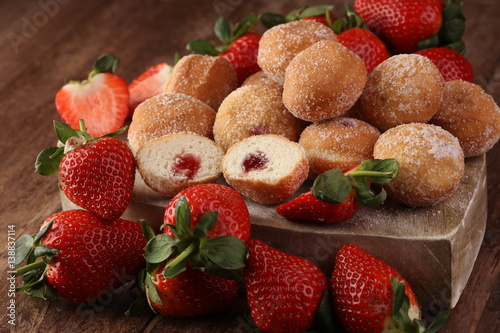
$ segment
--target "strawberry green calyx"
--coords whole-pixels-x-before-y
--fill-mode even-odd
[[[218,212],[212,211],[204,214],[195,227],[191,230],[191,216],[189,204],[184,196],[180,196],[175,208],[176,225],[167,224],[175,237],[165,234],[159,234],[152,238],[145,247],[145,257],[148,264],[148,274],[153,274],[157,267],[165,261],[164,276],[168,278],[172,278],[186,270],[188,264],[194,269],[198,269],[222,278],[233,279],[239,278],[243,267],[247,252],[246,244],[236,237],[228,235],[214,238],[208,238],[208,231],[214,227],[217,222]]]
[[[302,19],[316,16],[325,15],[330,26],[332,21],[331,16],[334,7],[332,5],[328,5],[310,6],[304,5],[296,8],[286,15],[284,15],[273,13],[263,13],[259,15],[259,19],[264,26],[268,29],[273,27],[277,25]]]
[[[106,72],[114,74],[116,71],[120,63],[120,59],[115,56],[111,54],[105,54],[97,58],[93,65],[93,67],[88,77],[89,80],[94,76],[99,73],[104,73]]]
[[[434,333],[439,331],[445,324],[451,312],[448,310],[441,311],[426,328],[425,325],[422,321],[418,320],[419,316],[419,313],[415,313],[415,309],[412,309],[410,305],[410,301],[405,291],[405,281],[398,281],[398,278],[391,278],[391,282],[393,291],[392,314],[390,325],[395,326],[402,332],[427,333]]]
[[[34,297],[50,300],[58,298],[56,294],[44,279],[46,271],[51,260],[58,255],[58,250],[47,246],[41,245],[40,240],[47,232],[51,227],[53,222],[51,221],[41,230],[35,235],[25,235],[20,237],[15,244],[15,260],[14,265],[19,267],[26,259],[26,265],[21,267],[14,271],[15,276],[23,276],[22,286],[16,289],[17,292],[24,292]],[[40,257],[42,260],[35,260]]]
[[[419,42],[418,45],[419,50],[434,47],[445,46],[455,50],[464,55],[466,50],[465,44],[462,39],[462,37],[465,31],[465,18],[461,11],[465,0],[448,0],[442,12],[443,18],[442,24],[437,34]]]
[[[257,18],[253,13],[245,17],[235,25],[233,29],[227,19],[221,16],[216,22],[214,26],[214,32],[223,45],[216,46],[208,41],[200,39],[194,40],[190,42],[186,45],[186,49],[191,51],[195,54],[198,54],[216,56],[220,53],[225,51],[235,40],[254,29],[257,23]]]
[[[85,124],[83,120],[80,120],[80,130],[76,130],[70,127],[69,125],[55,121],[53,123],[55,132],[58,139],[62,145],[60,146],[47,148],[41,151],[37,157],[35,163],[35,170],[39,175],[48,176],[57,173],[59,165],[64,155],[70,151],[79,147],[88,142],[96,140],[105,137],[114,137],[122,133],[126,130],[126,126],[117,131],[101,136],[97,138],[93,138],[86,130]]]
[[[369,29],[366,24],[364,24],[362,19],[354,10],[351,6],[347,5],[345,7],[345,18],[340,18],[336,20],[329,26],[333,29],[335,33],[339,34],[353,28],[358,28]]]
[[[344,173],[339,170],[330,170],[323,173],[316,178],[311,189],[313,196],[320,200],[330,203],[341,203],[345,201],[352,190],[356,192],[356,199],[359,204],[370,207],[376,206],[382,204],[388,196],[383,188],[379,193],[375,193],[371,187],[370,183],[381,184],[386,183],[392,180],[397,174],[400,167],[396,159],[386,159],[382,160],[376,159],[372,159],[363,162],[356,168]]]

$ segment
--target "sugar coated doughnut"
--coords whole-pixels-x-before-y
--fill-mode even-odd
[[[434,205],[446,199],[452,195],[458,186],[464,174],[464,155],[457,138],[447,131],[438,126],[430,124],[415,123],[396,126],[381,134],[374,147],[374,158],[381,159],[394,158],[399,162],[400,168],[397,176],[391,182],[381,185],[386,189],[389,196],[395,200],[410,206],[425,206]]]
[[[289,63],[298,53],[317,42],[323,40],[336,40],[337,38],[333,30],[318,22],[310,20],[300,20],[286,23],[272,27],[265,32],[260,40],[257,60],[260,67],[268,76],[283,86],[285,76],[285,71]]]
[[[247,85],[239,88],[232,92],[222,103],[217,113],[214,124],[214,138],[217,143],[226,150],[232,145],[237,142],[252,135],[265,134],[274,134],[281,135],[293,141],[297,141],[304,126],[302,121],[293,116],[284,106],[281,93],[277,90],[257,85]]]
[[[215,182],[221,174],[221,161],[224,154],[223,150],[212,140],[206,137],[195,134],[187,133],[177,133],[168,135],[149,141],[140,148],[136,154],[137,165],[142,178],[147,185],[154,190],[166,196],[172,197],[186,188],[196,185]]]
[[[313,122],[340,116],[352,107],[362,92],[366,82],[367,76],[366,68],[362,60],[354,53],[336,41],[324,40],[311,46],[298,54],[290,63],[286,70],[283,97],[284,104],[292,114],[301,119]]]
[[[205,55],[191,54],[180,59],[174,67],[171,73],[164,90],[165,93],[183,93],[194,97],[204,102],[216,111],[223,99],[233,90],[237,88],[238,84],[236,72],[230,62],[224,58]]]
[[[265,86],[266,88],[275,89],[281,93],[283,89],[282,85],[281,85],[274,80],[269,77],[265,72],[261,71],[255,73],[250,76],[243,82],[241,86],[252,85],[254,85]]]
[[[415,54],[399,54],[391,57],[377,66],[369,75],[364,92],[360,98],[362,119],[377,127],[382,132],[392,127],[402,124],[416,122],[427,123],[437,111],[440,105],[444,83],[439,69],[426,57]]]
[[[373,158],[373,147],[379,136],[380,132],[373,126],[363,121],[353,118],[339,117],[330,120],[314,123],[305,128],[300,137],[299,143],[304,149],[309,162],[310,168],[309,178],[314,179],[320,174],[331,169],[337,169],[346,171],[358,165],[365,160]]]
[[[245,197],[262,204],[275,204],[283,201],[293,195],[307,178],[308,172],[308,163],[304,151],[300,145],[281,136],[270,134],[264,134],[246,138],[230,147],[223,158],[222,165],[222,171],[227,183]]]
[[[445,83],[443,98],[440,108],[431,120],[431,123],[438,125],[447,130],[457,137],[462,147],[465,157],[476,156],[485,153],[494,146],[500,137],[500,109],[492,97],[476,84],[460,80],[456,80]]]
[[[184,94],[170,93],[155,96],[145,101],[138,106],[135,111],[128,132],[128,140],[130,145],[135,152],[140,148],[140,146],[153,139],[169,134],[181,132],[189,132],[213,138],[213,124],[215,120],[216,112],[206,104],[195,98]]]

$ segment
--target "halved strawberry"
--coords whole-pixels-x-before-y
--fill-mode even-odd
[[[88,133],[95,138],[118,130],[123,126],[128,113],[129,95],[128,86],[124,79],[114,74],[119,62],[118,58],[109,54],[105,54],[97,59],[88,77],[88,79],[80,82],[72,81],[62,87],[57,93],[55,99],[56,108],[63,120],[74,129],[79,129],[79,122],[82,118],[86,124]]]
[[[128,118],[131,118],[136,107],[145,100],[163,92],[163,89],[170,75],[172,68],[173,67],[164,62],[152,66],[147,69],[128,85],[130,97]]]

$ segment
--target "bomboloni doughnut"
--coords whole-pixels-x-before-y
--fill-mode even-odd
[[[266,73],[262,71],[258,71],[245,79],[241,86],[252,85],[264,86],[267,88],[271,89],[275,89],[281,93],[283,89],[282,85],[281,85],[269,77]]]
[[[239,88],[234,91],[224,100],[219,109],[216,116],[213,129],[215,141],[225,150],[235,143],[243,139],[253,135],[266,134],[274,134],[281,135],[292,141],[297,141],[304,126],[302,121],[293,116],[285,107],[282,100],[282,96],[279,91],[262,86],[254,85],[247,85]]]
[[[437,125],[447,130],[457,137],[462,147],[465,157],[470,157],[479,155],[485,153],[494,146],[500,137],[500,109],[492,97],[476,84],[460,80],[446,82],[443,94],[443,100],[439,109],[430,122]]]
[[[195,98],[184,94],[169,93],[158,95],[147,100],[140,104],[134,112],[128,133],[128,141],[133,150],[136,151],[144,144],[149,141],[166,135],[181,132],[189,132],[213,138],[213,124],[215,120],[216,112],[206,104]]]
[[[283,92],[283,101],[288,110],[297,117],[306,121],[314,122],[340,116],[352,107],[361,94],[366,83],[367,73],[364,63],[357,55],[336,41],[324,40],[311,46],[298,54],[290,63],[286,70],[285,80]]]
[[[264,32],[260,41],[259,45],[257,61],[261,69],[271,78],[281,85],[284,85],[285,74],[285,70],[292,59],[301,51],[321,40],[337,40],[336,34],[328,27],[318,22],[310,20],[300,20],[281,24],[273,27]]]
[[[304,149],[309,162],[310,169],[309,178],[314,179],[320,174],[328,170],[335,169],[346,171],[358,165],[365,160],[373,159],[373,148],[380,134],[376,128],[366,122],[353,118],[339,117],[330,120],[314,123],[305,128],[300,137],[299,143]]]
[[[360,98],[360,104],[361,118],[378,128],[382,132],[397,125],[416,122],[427,123],[437,111],[440,105],[444,83],[440,71],[428,58],[415,54],[400,54],[389,58],[377,66],[369,75],[364,92]]]
[[[262,204],[275,204],[283,201],[293,195],[307,178],[309,166],[304,151],[300,145],[281,136],[270,134],[264,134],[246,138],[230,147],[223,158],[222,165],[222,171],[227,183],[245,197]]]
[[[202,184],[215,182],[219,177],[221,173],[221,161],[224,154],[223,150],[212,140],[206,137],[195,134],[187,133],[178,133],[168,135],[152,140],[141,146],[136,155],[138,169],[145,183],[155,191],[169,197],[173,197],[179,192],[189,187]]]
[[[224,98],[232,91],[237,88],[238,84],[236,72],[230,62],[224,58],[216,56],[212,56],[195,54],[191,54],[180,59],[174,67],[164,89],[164,93],[183,93],[194,97],[208,104],[212,109],[217,110]]]
[[[446,199],[452,195],[458,186],[464,174],[464,155],[457,138],[443,128],[430,124],[414,123],[396,126],[381,134],[374,147],[374,158],[379,159],[395,158],[399,162],[400,168],[396,177],[390,182],[381,185],[387,192],[389,197],[404,204],[411,206],[425,206],[434,205]]]

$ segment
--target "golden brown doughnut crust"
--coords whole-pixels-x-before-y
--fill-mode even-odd
[[[128,136],[129,143],[133,150],[137,151],[144,143],[168,134],[183,132],[193,133],[213,138],[213,124],[215,120],[216,112],[206,104],[195,98],[184,94],[174,93],[167,93],[158,95],[147,100],[140,104],[136,109],[129,127]]]
[[[307,178],[309,168],[307,159],[302,148],[298,143],[290,141],[281,136],[270,134],[266,134],[249,137],[243,140],[230,147],[223,158],[222,165],[222,172],[228,184],[245,197],[256,202],[267,205],[279,203],[289,198],[298,190],[300,186]],[[264,153],[269,160],[270,167],[262,174],[258,171],[246,174],[241,169],[244,160],[250,153]]]
[[[205,55],[191,54],[180,59],[174,67],[171,73],[164,90],[165,93],[183,93],[194,97],[204,102],[216,111],[225,97],[238,86],[237,77],[236,73],[229,61],[224,58]]]
[[[216,116],[214,126],[214,138],[217,143],[226,150],[232,145],[237,142],[252,135],[267,134],[275,134],[283,136],[292,141],[297,141],[304,126],[302,121],[293,116],[285,107],[282,101],[282,97],[279,91],[262,86],[256,85],[247,85],[239,88],[234,91],[224,100],[219,109]]]
[[[382,132],[392,127],[402,124],[416,122],[427,123],[437,111],[441,101],[444,82],[439,70],[430,60],[423,56],[415,54],[399,54],[391,57],[380,64],[369,74],[364,93],[360,96],[361,110],[361,118],[378,128]]]
[[[281,85],[283,85],[285,77],[285,71],[289,63],[298,53],[317,42],[323,40],[337,40],[336,34],[332,30],[321,23],[310,20],[300,20],[277,25],[267,30],[263,35],[260,41],[257,60],[260,67],[267,75]]]
[[[457,137],[464,151],[465,157],[476,156],[485,153],[494,146],[500,137],[500,109],[492,97],[476,84],[460,80],[453,80],[445,83],[443,95],[443,100],[439,109],[431,120],[432,123],[442,127],[450,132]]]
[[[388,196],[397,201],[410,206],[425,206],[434,205],[446,199],[452,195],[458,186],[464,174],[465,165],[463,152],[457,139],[452,134],[438,126],[428,124],[414,123],[400,125],[390,129],[382,134],[377,141],[374,148],[374,158],[381,159],[394,158],[399,162],[400,168],[397,176],[391,182],[381,185],[387,190]]]
[[[358,165],[365,160],[373,159],[373,148],[380,134],[376,128],[366,122],[353,118],[340,117],[329,120],[315,123],[308,126],[302,133],[299,140],[299,144],[304,148],[310,167],[309,178],[314,179],[320,174],[331,169],[336,169],[346,171]]]
[[[269,77],[266,73],[262,71],[258,71],[245,79],[241,86],[254,85],[263,86],[267,88],[274,89],[275,89],[281,93],[282,93],[283,87],[278,83]]]
[[[340,116],[352,107],[362,92],[366,82],[367,76],[366,68],[363,62],[358,56],[338,42],[330,40],[324,40],[313,45],[301,52],[292,60],[287,68],[283,93],[283,101],[288,110],[297,117],[306,121],[318,121]]]

